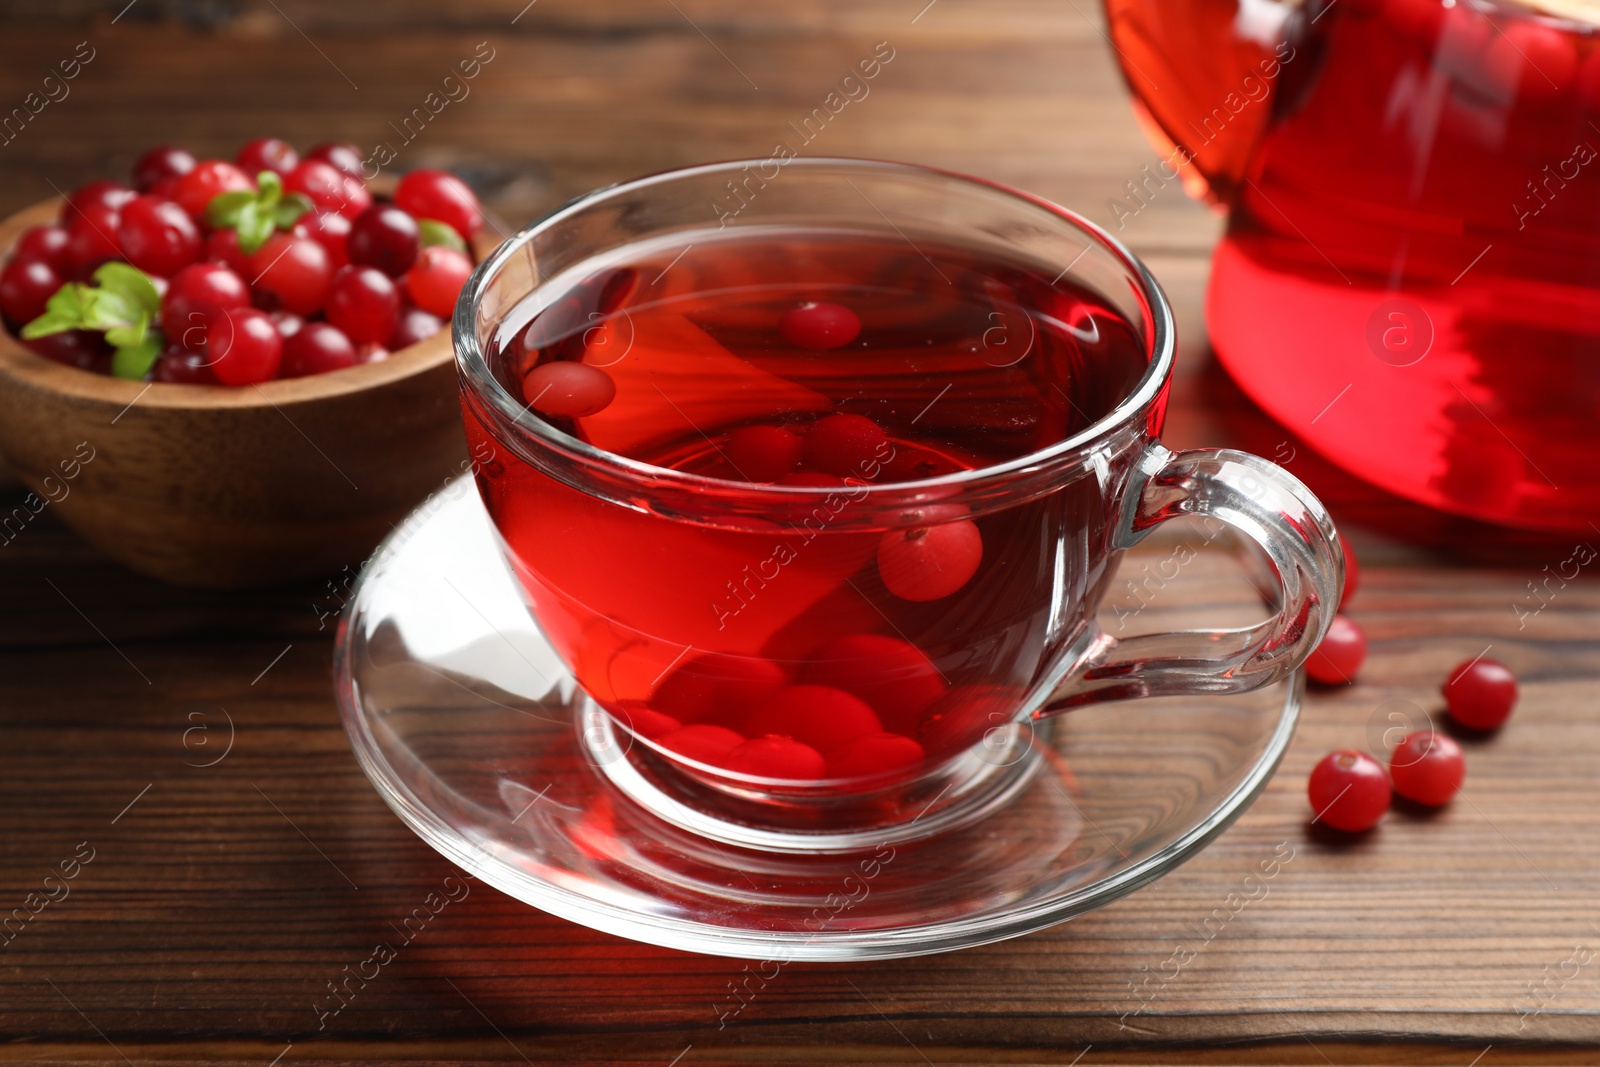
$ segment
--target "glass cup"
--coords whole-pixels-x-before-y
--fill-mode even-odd
[[[1289,678],[1327,631],[1343,588],[1344,561],[1327,511],[1295,477],[1263,459],[1232,450],[1170,451],[1158,441],[1176,345],[1170,306],[1146,268],[1102,229],[1046,201],[981,180],[909,165],[842,159],[719,163],[646,177],[583,196],[516,235],[477,268],[459,301],[453,325],[465,423],[479,489],[535,620],[590,699],[577,727],[591,764],[657,816],[710,838],[749,847],[802,852],[843,851],[927,835],[980,818],[1014,796],[1038,763],[1052,715],[1087,704],[1163,695],[1243,693]],[[912,481],[872,483],[873,470],[839,488],[737,482],[647,464],[591,445],[531,412],[494,369],[507,318],[571,296],[565,281],[646,243],[711,244],[728,225],[777,234],[811,230],[957,245],[1091,292],[1131,327],[1145,358],[1142,375],[1105,417],[1051,446],[1003,463]],[[1123,552],[1168,518],[1196,516],[1231,528],[1265,560],[1274,590],[1269,619],[1245,628],[1111,637],[1094,620]],[[684,739],[689,725],[762,723],[803,684],[859,695],[877,714],[879,759],[861,761],[812,737],[818,719],[795,720],[784,730],[818,750],[809,770],[756,774]],[[959,525],[981,531],[985,567],[961,591],[921,604],[892,603],[871,577],[873,549],[887,537],[960,536]],[[607,367],[629,358],[627,314],[600,303],[568,315],[591,342],[582,361]]]

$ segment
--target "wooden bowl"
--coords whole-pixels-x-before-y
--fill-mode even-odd
[[[34,495],[0,519],[0,542],[23,536],[35,513],[47,508],[100,550],[136,571],[188,587],[239,588],[281,584],[358,567],[397,521],[467,465],[449,329],[395,353],[387,360],[330,373],[242,388],[126,381],[66,366],[36,355],[0,328],[0,453]],[[60,200],[30,206],[0,223],[0,261],[9,256],[21,231],[55,220]],[[495,245],[480,242],[479,258]]]

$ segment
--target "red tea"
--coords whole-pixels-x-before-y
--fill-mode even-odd
[[[967,249],[852,232],[742,230],[632,246],[549,281],[506,316],[488,360],[499,382],[549,423],[577,440],[645,464],[706,476],[703,513],[690,506],[668,513],[649,500],[606,501],[533,466],[493,440],[468,403],[466,425],[474,446],[497,454],[479,473],[480,488],[542,627],[590,695],[651,744],[718,769],[768,778],[806,781],[908,774],[961,750],[1009,718],[1078,630],[1109,578],[1087,562],[1104,554],[1109,512],[1098,479],[991,511],[936,502],[874,518],[866,486],[937,478],[1018,459],[1067,439],[1110,413],[1135,390],[1149,363],[1143,325],[1127,322],[1104,297],[1031,267]],[[753,481],[805,487],[734,521]]]
[[[1528,526],[1584,529],[1600,515],[1600,466],[1594,462],[1593,434],[1600,394],[1600,48],[1593,25],[1518,5],[1468,0],[1322,0],[1298,6],[1228,0],[1108,0],[1111,27],[1130,82],[1172,156],[1231,208],[1227,234],[1215,256],[1208,305],[1209,328],[1219,356],[1246,393],[1325,454],[1375,484],[1440,508]],[[1573,4],[1559,10],[1595,18],[1593,5]]]

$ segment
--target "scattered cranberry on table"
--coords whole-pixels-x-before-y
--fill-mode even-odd
[[[1447,735],[1424,729],[1407,735],[1391,753],[1389,770],[1394,790],[1399,795],[1417,803],[1431,807],[1438,807],[1448,803],[1460,788],[1465,776],[1465,762],[1461,746]]]
[[[484,222],[476,197],[463,181],[442,171],[414,171],[400,179],[393,202],[376,202],[362,179],[362,157],[353,145],[324,142],[302,156],[288,142],[268,136],[245,143],[233,159],[200,159],[176,145],[157,145],[138,157],[130,186],[106,178],[89,182],[68,194],[56,224],[33,227],[21,235],[0,271],[0,315],[29,348],[45,358],[112,376],[172,383],[254,385],[271,379],[319,374],[378,360],[443,331],[474,264],[467,251]]]
[[[1345,832],[1363,832],[1377,824],[1391,804],[1391,786],[1389,778],[1382,765],[1369,755],[1353,750],[1342,750],[1328,754],[1313,769],[1308,784],[1308,798],[1315,814],[1313,819]]]
[[[1356,623],[1341,613],[1334,618],[1326,635],[1306,660],[1305,669],[1310,678],[1327,686],[1353,683],[1365,660],[1367,645],[1365,634]]]
[[[1512,712],[1518,696],[1517,682],[1510,669],[1497,661],[1481,657],[1455,667],[1442,689],[1451,717],[1462,726],[1478,730],[1492,730],[1502,725]]]

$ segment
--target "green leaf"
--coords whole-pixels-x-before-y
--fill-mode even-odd
[[[276,226],[270,210],[263,210],[260,204],[252,204],[244,210],[237,225],[239,245],[242,252],[250,254],[260,249],[275,232]]]
[[[23,327],[20,335],[25,339],[30,339],[84,327],[89,304],[93,299],[94,290],[85,283],[71,282],[63,285],[48,299],[44,313]]]
[[[142,380],[148,374],[162,351],[163,339],[159,331],[147,330],[137,343],[117,347],[113,355],[112,373],[115,377],[133,380]]]
[[[85,302],[83,324],[85,328],[104,331],[115,327],[133,325],[143,313],[137,302],[120,293],[103,289],[91,289]]]
[[[94,272],[93,278],[102,291],[119,294],[151,316],[160,311],[161,297],[153,282],[147,274],[127,263],[113,261],[104,264]]]
[[[236,225],[241,211],[256,201],[256,194],[250,190],[235,190],[216,194],[208,204],[205,212],[207,222],[214,228],[226,228]]]
[[[466,254],[467,246],[463,238],[455,228],[444,222],[432,219],[418,219],[419,239],[421,247],[442,246]]]
[[[142,313],[133,324],[113,326],[105,330],[106,340],[116,348],[133,347],[143,344],[148,333],[151,318],[148,313]]]
[[[273,208],[273,220],[279,229],[289,229],[305,214],[314,210],[314,203],[302,193],[289,193]]]

